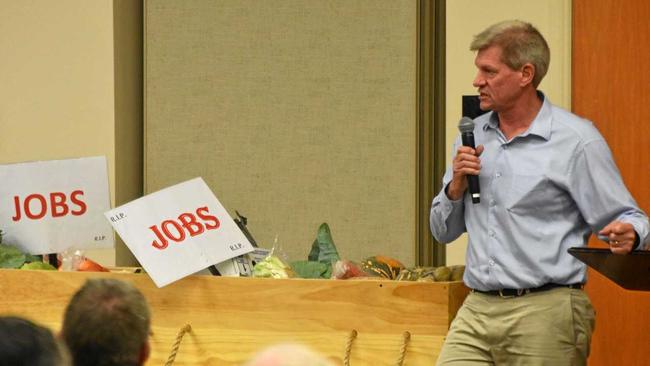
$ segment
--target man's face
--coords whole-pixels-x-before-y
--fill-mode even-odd
[[[501,112],[508,109],[514,105],[522,90],[522,75],[521,71],[510,69],[506,64],[501,61],[502,49],[497,46],[492,46],[478,51],[475,60],[475,64],[477,68],[477,74],[473,82],[473,86],[478,88],[481,110],[492,110],[496,112]]]

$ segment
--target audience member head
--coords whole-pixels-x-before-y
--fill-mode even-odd
[[[0,317],[0,366],[70,366],[70,360],[67,350],[63,344],[55,338],[52,332],[48,329],[23,318],[9,316]]]
[[[243,366],[335,366],[335,363],[321,356],[304,346],[296,344],[281,344],[268,347],[257,354],[248,362]]]
[[[148,338],[150,330],[150,313],[146,299],[139,290],[129,283],[116,279],[98,278],[87,280],[85,284],[74,294],[65,311],[62,331],[62,335],[70,351],[75,366],[136,366],[143,365],[149,355],[149,347]]]

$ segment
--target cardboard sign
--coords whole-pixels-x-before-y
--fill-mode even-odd
[[[219,272],[222,276],[231,276],[252,277],[253,271],[253,267],[259,262],[265,259],[270,254],[271,250],[263,248],[254,248],[254,251],[241,256],[236,257],[217,264],[216,267]]]
[[[252,251],[253,247],[206,184],[202,178],[196,178],[150,194],[105,213],[106,217],[159,288],[215,264]]]
[[[4,231],[3,243],[18,246],[22,251],[32,254],[45,254],[61,252],[69,248],[82,249],[106,248],[114,245],[112,230],[103,217],[103,213],[110,208],[106,157],[91,157],[87,158],[21,163],[0,165],[0,229]]]

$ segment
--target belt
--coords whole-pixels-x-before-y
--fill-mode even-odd
[[[495,296],[499,296],[503,298],[519,297],[530,293],[546,291],[552,289],[559,288],[582,289],[584,284],[580,283],[572,284],[564,284],[548,283],[538,287],[534,288],[520,289],[505,289],[484,291],[475,289],[471,289],[472,292],[475,292]]]

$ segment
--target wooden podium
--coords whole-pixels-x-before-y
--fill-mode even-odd
[[[596,324],[591,344],[591,354],[588,360],[588,366],[633,365],[648,365],[645,336],[650,325],[650,314],[647,310],[650,306],[650,256],[650,251],[636,251],[626,255],[613,255],[608,248],[594,239],[593,244],[601,247],[573,248],[568,252],[588,265],[588,280],[585,289],[589,296],[596,312]],[[613,342],[613,340],[626,340]]]
[[[568,252],[598,272],[623,288],[629,290],[650,291],[650,251],[633,251],[627,255],[613,254],[609,248],[574,247],[569,249]]]
[[[443,282],[435,283],[375,280],[328,280],[236,278],[205,276],[191,276],[159,289],[146,274],[94,273],[16,270],[0,270],[0,313],[18,315],[48,326],[57,333],[60,328],[64,309],[73,293],[90,277],[112,277],[131,282],[143,292],[152,309],[152,353],[147,365],[161,365],[166,362],[178,333],[187,323],[193,329],[182,338],[174,365],[240,365],[263,347],[283,342],[296,342],[307,345],[333,359],[343,361],[347,345],[350,341],[350,365],[396,365],[402,346],[406,347],[404,365],[431,365],[435,363],[450,323],[468,292],[462,282]]]

